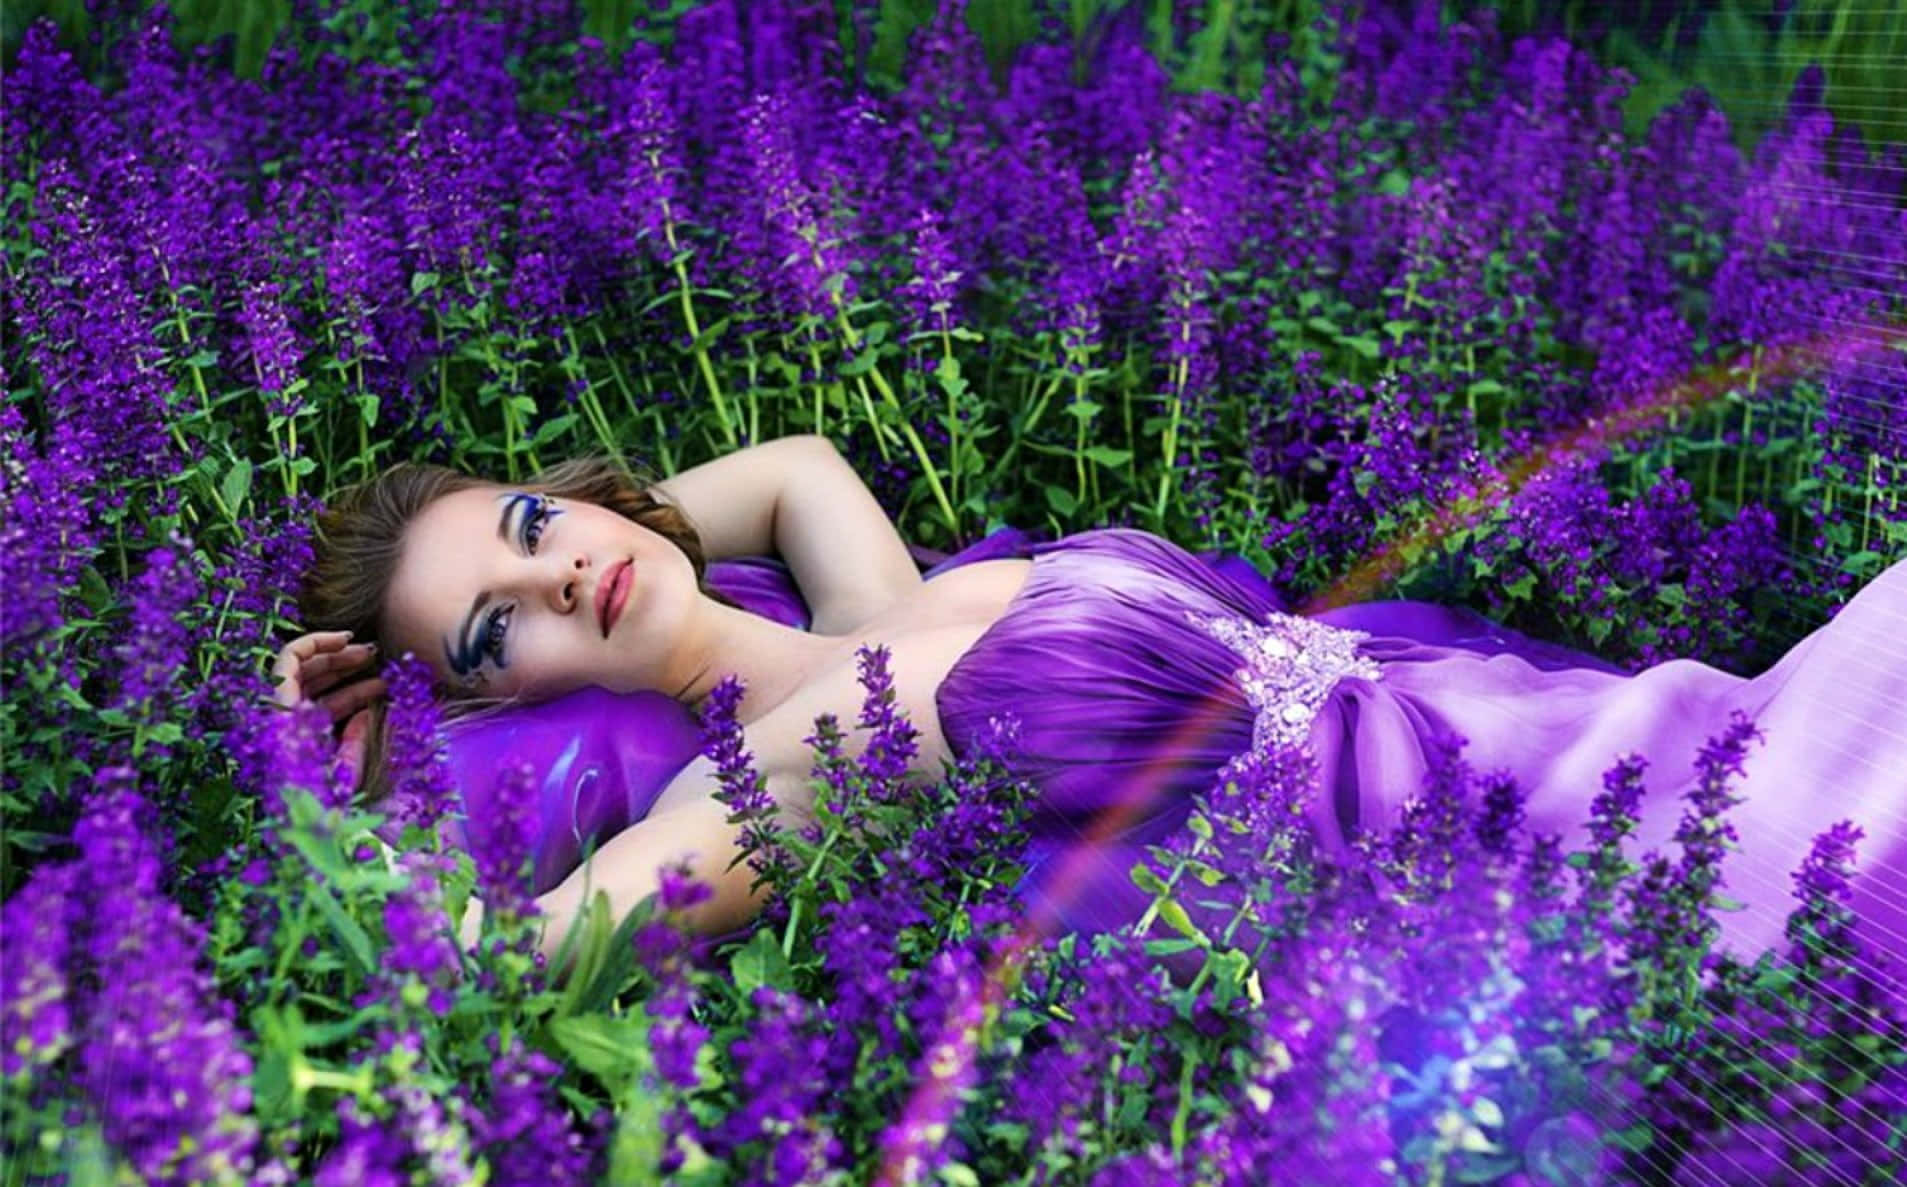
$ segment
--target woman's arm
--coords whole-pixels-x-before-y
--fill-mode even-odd
[[[706,556],[712,560],[775,552],[786,562],[809,607],[815,634],[840,634],[864,622],[922,583],[919,571],[895,527],[869,489],[826,436],[800,434],[762,443],[691,468],[656,485],[656,492],[685,513],[701,537]]]
[[[687,928],[696,934],[719,935],[739,928],[760,913],[769,892],[765,885],[750,893],[757,874],[742,854],[740,826],[728,822],[729,809],[706,792],[674,798],[676,806],[654,813],[610,838],[580,867],[536,902],[544,917],[538,948],[553,965],[578,915],[599,890],[608,896],[611,923],[616,926],[640,903],[660,889],[660,868],[687,858],[691,878],[712,885],[714,895],[682,913]],[[806,790],[806,781],[779,772],[766,775],[767,792],[780,808],[782,828],[797,828],[804,820],[797,798]],[[711,781],[699,762],[682,774],[708,785]],[[558,978],[568,976],[569,968],[555,971]]]

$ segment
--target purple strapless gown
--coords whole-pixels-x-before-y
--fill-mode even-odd
[[[1433,739],[1448,730],[1469,739],[1462,756],[1479,771],[1508,770],[1525,792],[1527,828],[1560,834],[1566,850],[1586,846],[1588,811],[1605,771],[1628,751],[1648,758],[1641,820],[1628,852],[1680,855],[1672,840],[1701,747],[1741,708],[1762,729],[1733,788],[1745,800],[1730,812],[1741,846],[1725,858],[1723,893],[1747,905],[1720,915],[1722,946],[1748,959],[1781,940],[1797,871],[1815,835],[1845,817],[1862,827],[1855,904],[1866,941],[1894,960],[1870,971],[1897,989],[1907,946],[1907,645],[1907,562],[1895,565],[1767,672],[1750,680],[1689,660],[1669,661],[1632,676],[1594,658],[1527,638],[1470,612],[1407,600],[1350,605],[1304,619],[1282,613],[1265,581],[1241,562],[1216,565],[1142,530],[1103,529],[1013,550],[1033,556],[1033,570],[1005,613],[954,666],[936,694],[941,726],[956,755],[979,739],[990,715],[1010,706],[1022,720],[1022,753],[1014,768],[1041,789],[1023,898],[1070,930],[1111,930],[1138,916],[1147,900],[1127,876],[1138,855],[1174,831],[1226,761],[1252,746],[1292,739],[1310,744],[1324,783],[1311,814],[1324,845],[1339,852],[1354,831],[1390,827],[1404,802],[1421,788]]]

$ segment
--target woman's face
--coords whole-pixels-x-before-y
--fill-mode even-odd
[[[668,539],[599,505],[485,485],[443,496],[414,518],[406,530],[385,610],[393,655],[409,649],[430,664],[452,694],[545,700],[590,684],[621,692],[665,687],[672,674],[670,642],[682,638],[700,595],[691,561]],[[607,634],[600,613],[613,585],[627,587]]]

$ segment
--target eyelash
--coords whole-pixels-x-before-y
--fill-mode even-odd
[[[511,606],[494,613],[486,619],[479,659],[488,657],[497,668],[503,667],[502,649],[508,633],[498,629],[513,616],[515,607]],[[526,517],[523,532],[523,542],[527,551],[534,555],[546,524],[552,518],[551,501],[546,495],[538,499],[537,509]]]

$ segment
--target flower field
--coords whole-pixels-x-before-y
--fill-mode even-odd
[[[7,31],[0,427],[0,1184],[695,1184],[1892,1184],[1907,1176],[1907,1024],[1847,902],[1870,836],[1822,819],[1781,945],[1748,964],[1715,949],[1747,721],[1708,741],[1671,852],[1631,845],[1648,756],[1611,754],[1601,786],[1582,790],[1594,843],[1579,852],[1521,827],[1520,789],[1449,750],[1393,830],[1328,859],[1303,824],[1316,773],[1297,752],[1240,757],[1132,878],[1156,900],[1122,935],[1051,935],[1013,906],[1028,797],[989,746],[924,793],[900,779],[918,735],[894,704],[885,651],[864,650],[859,715],[814,723],[818,826],[799,835],[770,828],[728,681],[703,715],[706,749],[776,896],[752,935],[697,945],[676,924],[704,888],[678,877],[620,926],[600,911],[564,981],[535,952],[525,821],[503,811],[454,848],[441,828],[450,786],[426,667],[390,657],[390,770],[404,844],[382,851],[320,708],[275,709],[266,668],[299,624],[295,597],[326,492],[409,458],[515,481],[592,450],[669,474],[756,441],[816,432],[848,456],[911,543],[949,553],[1006,524],[1049,537],[1120,524],[1245,557],[1294,609],[1400,597],[1457,605],[1636,672],[1676,657],[1760,673],[1907,550],[1907,151],[1898,84],[1865,83],[1843,20],[1820,4],[1719,8],[1692,50],[1755,33],[1822,58],[1778,94],[1680,88],[1672,74],[1618,66],[1577,24],[1457,3],[988,3],[291,0],[237,31],[210,28],[212,6],[87,0]],[[454,925],[473,892],[489,906],[478,950],[461,951]]]

